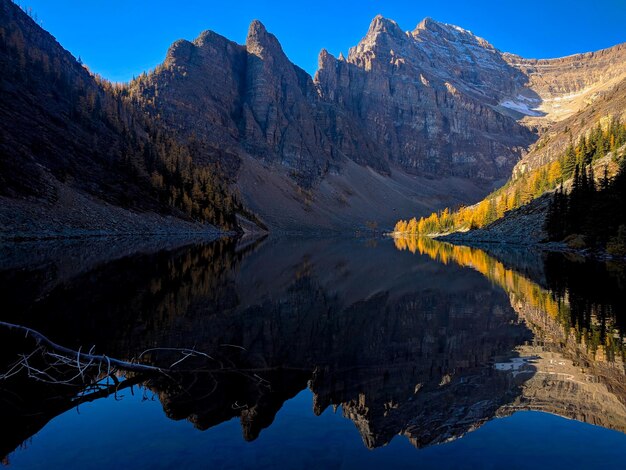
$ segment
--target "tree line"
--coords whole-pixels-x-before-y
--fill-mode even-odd
[[[415,235],[434,235],[481,228],[503,217],[506,212],[521,207],[549,191],[554,190],[573,176],[576,168],[588,167],[597,160],[612,152],[616,162],[618,149],[626,143],[626,125],[617,118],[611,117],[604,126],[599,123],[587,133],[581,135],[576,143],[570,135],[570,142],[561,156],[553,161],[511,179],[503,186],[489,195],[479,203],[471,206],[462,206],[456,210],[446,209],[432,213],[426,217],[399,220],[394,227],[394,232]]]

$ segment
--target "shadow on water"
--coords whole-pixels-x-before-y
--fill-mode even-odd
[[[308,387],[313,394],[313,412],[319,414],[329,407],[340,407],[344,416],[354,422],[367,448],[383,446],[400,433],[418,448],[457,438],[494,418],[522,410],[545,411],[626,432],[623,325],[624,277],[619,268],[585,264],[552,255],[530,267],[527,256],[510,253],[506,264],[480,250],[421,239],[366,241],[338,239],[272,239],[242,247],[232,240],[148,249],[111,260],[78,254],[76,250],[40,250],[45,256],[26,257],[22,266],[16,256],[0,274],[5,320],[27,325],[72,348],[96,346],[97,351],[128,360],[151,348],[191,348],[211,354],[220,365],[237,370],[225,372],[222,368],[147,378],[128,373],[116,387],[140,384],[156,393],[168,417],[187,420],[204,430],[236,417],[240,419],[244,439],[253,440],[271,424],[284,402]],[[86,400],[96,399],[113,391],[107,388],[89,396],[82,388],[37,383],[21,375],[0,383],[0,415],[12,438],[2,438],[0,453],[5,456],[54,417]],[[4,368],[33,345],[3,331],[0,358]],[[171,363],[177,359],[165,349],[142,356],[152,363]],[[606,291],[591,289],[582,280],[590,271]],[[518,271],[513,265],[516,259],[524,261]]]

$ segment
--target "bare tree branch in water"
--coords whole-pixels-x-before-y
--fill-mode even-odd
[[[83,393],[95,390],[109,389],[109,378],[117,388],[121,383],[116,375],[119,372],[136,374],[144,379],[157,375],[166,377],[176,383],[171,374],[178,373],[204,372],[210,374],[228,369],[241,374],[230,360],[227,367],[223,361],[215,359],[208,354],[188,348],[152,348],[144,351],[138,357],[139,361],[148,353],[163,351],[182,355],[165,368],[140,362],[120,360],[106,355],[96,354],[93,346],[87,351],[71,349],[56,343],[38,331],[25,326],[0,321],[0,327],[19,333],[23,333],[25,338],[30,338],[35,341],[36,346],[34,350],[25,354],[19,354],[17,361],[12,364],[6,372],[0,374],[0,380],[5,380],[22,373],[26,374],[29,378],[41,382],[56,385],[81,386]],[[180,368],[181,363],[194,357],[210,361],[201,368],[185,369]]]
[[[93,346],[86,354],[79,349],[78,351],[65,347],[54,342],[36,330],[20,325],[0,321],[1,326],[13,331],[23,332],[26,338],[31,337],[36,343],[38,348],[28,355],[21,355],[21,359],[13,365],[7,373],[0,375],[0,379],[5,379],[23,370],[28,371],[30,377],[40,380],[60,383],[65,382],[69,383],[80,377],[84,379],[84,375],[88,368],[92,371],[94,367],[98,367],[98,371],[110,375],[116,370],[153,374],[157,373],[166,374],[172,369],[153,366],[146,364],[124,361],[104,355],[94,354]],[[61,382],[49,374],[60,366],[71,366],[76,368],[78,372],[76,376]],[[31,359],[37,352],[51,359],[49,366],[44,370],[40,370],[32,363]]]
[[[98,383],[106,377],[110,377],[114,383],[118,382],[116,372],[129,372],[149,376],[160,375],[172,379],[171,373],[233,373],[246,376],[262,385],[268,385],[267,381],[259,376],[257,372],[268,372],[268,368],[255,369],[238,367],[232,360],[225,356],[216,357],[191,348],[178,348],[158,347],[147,349],[136,357],[140,360],[150,353],[159,352],[176,353],[182,355],[165,368],[140,362],[120,360],[109,356],[95,353],[95,346],[86,351],[71,349],[56,343],[38,331],[26,326],[0,321],[0,326],[14,332],[23,333],[25,338],[32,338],[36,344],[36,348],[27,354],[20,354],[17,361],[11,365],[8,371],[0,374],[0,380],[8,379],[22,372],[26,372],[29,378],[42,382],[61,385],[76,385],[101,387]],[[180,368],[181,364],[191,358],[200,358],[208,362],[199,367],[197,361],[191,368]],[[221,347],[238,349],[245,351],[243,347],[224,343]]]

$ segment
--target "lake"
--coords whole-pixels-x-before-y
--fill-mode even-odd
[[[598,465],[620,469],[626,454],[626,371],[625,367],[626,271],[618,263],[598,263],[571,255],[498,247],[482,249],[447,244],[428,239],[284,238],[257,240],[96,239],[89,241],[26,242],[3,246],[0,255],[0,289],[4,305],[1,321],[32,327],[57,344],[85,354],[103,354],[124,361],[168,368],[166,373],[112,372],[103,367],[81,370],[58,358],[54,360],[23,335],[0,327],[0,373],[17,372],[0,381],[0,459],[12,468],[381,468],[587,468]],[[28,367],[14,368],[19,357],[27,359]]]

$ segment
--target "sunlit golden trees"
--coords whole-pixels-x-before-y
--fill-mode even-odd
[[[626,142],[626,126],[614,117],[603,127],[599,124],[586,135],[581,136],[576,145],[570,143],[561,157],[536,169],[523,173],[515,179],[510,180],[502,187],[477,204],[452,211],[447,208],[442,211],[435,212],[414,222],[399,221],[395,227],[394,232],[418,235],[434,235],[479,228],[483,227],[502,217],[508,211],[521,207],[547,192],[553,190],[566,180],[572,177],[576,166],[583,167],[604,156],[610,151],[614,152]]]

